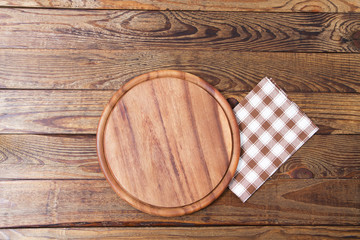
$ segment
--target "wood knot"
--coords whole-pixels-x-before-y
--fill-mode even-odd
[[[166,15],[161,12],[151,11],[147,12],[140,12],[133,15],[127,19],[122,22],[121,25],[123,28],[134,31],[143,32],[158,32],[167,31],[171,28],[171,24],[169,19]]]
[[[351,39],[351,40],[356,48],[360,50],[360,30],[358,31],[356,31],[352,34]]]
[[[296,169],[292,170],[289,174],[291,178],[298,179],[309,179],[314,178],[314,174],[309,170],[305,168],[294,168]]]

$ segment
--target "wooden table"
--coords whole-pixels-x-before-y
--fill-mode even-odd
[[[281,0],[265,1],[193,1],[177,0],[173,1],[61,0],[0,0],[0,234],[0,239],[27,237],[41,238],[109,238],[113,237],[166,239],[171,238],[261,238],[268,239],[360,237],[360,53],[360,0],[298,1]],[[273,175],[247,202],[243,203],[228,190],[215,202],[203,210],[183,217],[169,218],[151,216],[136,210],[120,199],[110,188],[99,168],[95,144],[95,134],[98,121],[104,106],[115,91],[134,76],[157,69],[178,69],[198,75],[216,87],[228,98],[242,99],[264,76],[272,77],[320,128],[319,132],[312,138]]]

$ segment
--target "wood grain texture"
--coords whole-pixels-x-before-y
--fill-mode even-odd
[[[0,179],[90,179],[105,179],[100,168],[96,151],[96,140],[94,135],[63,135],[0,135]]]
[[[95,134],[97,125],[101,114],[106,104],[111,97],[114,91],[46,91],[41,90],[31,91],[4,90],[6,91],[0,91],[0,128],[2,133],[23,133],[27,132],[52,134],[50,133],[86,133]]]
[[[339,0],[309,0],[305,1],[287,0],[268,0],[262,1],[258,0],[254,1],[242,0],[232,0],[228,1],[214,0],[203,1],[185,0],[174,0],[170,1],[154,0],[136,0],[130,1],[108,0],[23,0],[0,0],[0,6],[13,7],[35,7],[54,8],[97,9],[123,9],[156,10],[190,10],[213,11],[249,11],[272,12],[360,12],[360,3],[355,0],[347,0],[343,1]]]
[[[359,163],[360,155],[360,83],[360,2],[356,0],[217,0],[201,1],[179,0],[0,0],[0,234],[0,239],[65,239],[72,238],[129,239],[133,238],[180,239],[301,239],[360,238],[360,168]],[[95,129],[102,111],[112,94],[136,75],[159,69],[178,69],[198,75],[219,89],[226,96],[241,100],[263,76],[272,77],[309,116],[320,127],[320,131],[293,156],[244,204],[228,190],[210,206],[191,215],[172,218],[153,217],[138,211],[119,198],[110,188],[99,168],[95,148]]]
[[[94,135],[88,135],[78,136],[68,135],[64,136],[58,135],[0,135],[0,179],[104,179],[98,163],[96,151],[96,140]],[[275,174],[272,178],[285,178],[306,179],[310,178],[321,179],[326,179],[339,178],[343,179],[360,178],[360,144],[360,135],[315,135],[290,158]]]
[[[335,226],[244,226],[238,226],[236,227],[169,227],[125,228],[127,227],[119,228],[104,227],[100,228],[60,228],[56,229],[52,228],[24,229],[0,229],[0,237],[4,239],[32,239],[36,240],[53,239],[144,239],[156,239],[160,240],[165,239],[223,239],[227,240],[234,239],[248,239],[290,240],[335,239],[339,238],[348,239],[360,238],[360,231],[358,227],[344,226],[339,227]]]
[[[326,135],[318,136],[320,135],[315,135],[305,144],[283,165],[280,168],[272,178],[293,178],[297,179],[316,178],[360,178],[360,162],[357,160],[360,159],[360,135],[334,135],[330,136]]]
[[[146,50],[139,51],[117,50],[106,51],[100,50],[50,50],[0,49],[0,88],[41,89],[110,89],[117,90],[125,83],[137,75],[146,73],[155,69],[176,69],[192,73],[206,80],[221,91],[251,91],[264,75],[274,78],[279,86],[287,92],[360,92],[360,54],[322,53],[283,53],[226,51],[216,52],[207,51],[171,50],[162,51]]]
[[[234,175],[238,164],[240,153],[240,141],[239,130],[236,119],[230,106],[223,96],[213,87],[203,80],[196,76],[185,72],[170,70],[146,73],[131,80],[115,93],[106,107],[100,119],[97,134],[97,148],[100,166],[107,180],[118,195],[134,207],[150,214],[165,216],[178,216],[191,213],[207,206],[219,196],[227,187]]]
[[[112,90],[85,90],[87,91],[76,90],[0,90],[0,133],[44,133],[51,134],[55,133],[60,134],[94,134],[101,114],[106,104],[114,93]],[[319,134],[355,134],[360,133],[360,95],[356,93],[343,94],[339,93],[289,93],[289,97],[320,127]],[[247,94],[243,92],[223,91],[225,98],[234,97],[240,100]]]
[[[277,52],[281,51],[300,52],[359,52],[359,39],[354,37],[360,30],[360,14],[300,13],[284,13],[280,14],[272,13],[204,12],[192,11],[188,12],[174,11],[120,11],[106,10],[102,11],[90,10],[86,11],[76,10],[36,9],[11,9],[1,8],[0,15],[2,26],[0,30],[0,48],[65,49],[137,49],[167,49],[187,49],[253,51],[264,51]]]
[[[179,217],[167,218],[148,215],[133,208],[116,195],[105,180],[50,180],[34,181],[30,180],[24,181],[0,181],[0,227],[51,226],[63,227],[70,226],[165,226],[224,225],[358,225],[360,217],[359,196],[360,179],[343,180],[295,179],[268,180],[246,203],[242,203],[230,190],[226,190],[224,194],[208,207],[193,214]]]

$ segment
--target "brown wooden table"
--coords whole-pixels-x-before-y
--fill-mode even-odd
[[[0,232],[0,239],[30,237],[35,239],[58,238],[153,238],[158,239],[181,238],[230,239],[237,238],[292,239],[360,237],[360,53],[360,0],[292,1],[287,0],[259,1],[184,1],[141,0],[131,1],[103,0],[6,0],[0,2]],[[157,69],[178,69],[198,75],[216,87],[228,98],[242,99],[264,76],[272,77],[320,128],[319,132],[280,168],[247,202],[243,203],[228,190],[215,202],[203,210],[187,216],[172,218],[150,216],[131,207],[113,192],[99,169],[95,144],[96,127],[103,108],[116,89],[135,76]]]

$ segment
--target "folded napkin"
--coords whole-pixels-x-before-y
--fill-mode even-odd
[[[295,103],[288,99],[287,95],[270,79],[264,78],[233,110],[237,119],[240,129],[240,137],[242,150],[237,170],[234,177],[228,187],[244,202],[293,154],[319,129],[300,109]]]

